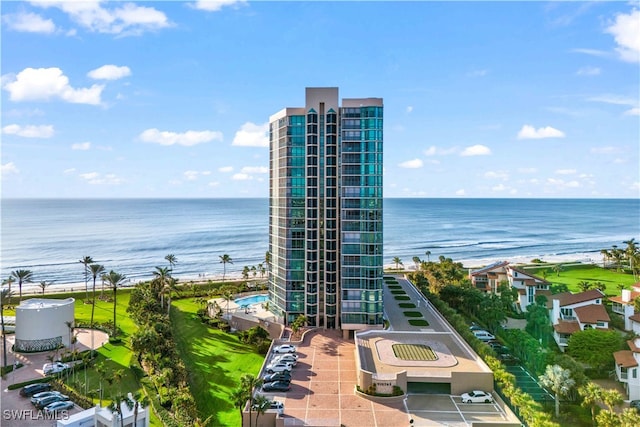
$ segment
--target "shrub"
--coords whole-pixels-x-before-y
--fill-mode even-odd
[[[412,303],[399,303],[399,307],[402,308],[416,308],[416,305]]]
[[[411,298],[409,296],[405,295],[396,295],[394,296],[395,300],[402,301],[409,301]]]
[[[403,312],[406,318],[407,317],[421,317],[423,316],[421,312],[415,311],[405,311]]]
[[[415,326],[427,326],[430,324],[424,319],[409,319],[408,322],[410,325]]]
[[[391,293],[395,295],[398,295],[405,294],[407,293],[403,290],[391,290]]]

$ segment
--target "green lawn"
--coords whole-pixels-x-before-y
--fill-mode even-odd
[[[527,267],[526,271],[536,275],[540,277],[544,277],[543,272],[547,270],[546,280],[554,284],[566,284],[571,292],[581,292],[577,284],[584,281],[592,283],[597,282],[603,282],[606,286],[605,294],[609,296],[620,295],[620,291],[617,286],[624,283],[629,289],[631,285],[637,282],[631,274],[620,273],[614,270],[606,269],[592,265],[583,264],[585,265],[579,265],[563,266],[563,270],[558,273],[552,271],[552,266],[536,267]]]
[[[230,395],[240,384],[240,377],[245,374],[257,375],[265,357],[254,351],[253,347],[242,344],[235,335],[229,334],[202,324],[195,314],[200,306],[191,299],[191,298],[174,301],[171,316],[172,324],[178,350],[190,375],[190,387],[202,419],[213,416],[210,425],[240,425],[241,420],[239,410],[232,403]]]

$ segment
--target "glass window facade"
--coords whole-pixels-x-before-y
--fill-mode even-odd
[[[307,88],[306,107],[287,109],[272,118],[269,131],[270,145],[270,241],[271,263],[269,271],[269,291],[272,311],[288,324],[301,315],[306,316],[308,325],[330,328],[357,329],[382,325],[383,310],[382,291],[383,278],[382,175],[383,135],[383,108],[381,98],[372,98],[343,100],[344,107],[338,106],[338,88]]]

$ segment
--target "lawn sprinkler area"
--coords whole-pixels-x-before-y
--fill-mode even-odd
[[[421,344],[393,344],[392,347],[395,356],[400,359],[404,360],[417,361],[434,361],[438,359],[438,357],[434,351],[428,346]]]

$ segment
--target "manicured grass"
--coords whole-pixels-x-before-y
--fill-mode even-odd
[[[401,360],[418,361],[434,361],[438,359],[437,355],[435,353],[429,346],[418,344],[393,344],[392,347],[395,356]]]
[[[412,303],[399,303],[399,307],[402,308],[416,308],[416,305]]]
[[[554,264],[538,267],[527,267],[526,271],[540,277],[544,277],[543,271],[547,271],[546,280],[554,284],[566,284],[571,292],[581,292],[578,283],[585,281],[592,283],[601,282],[606,285],[606,289],[605,294],[611,296],[620,295],[620,290],[616,287],[620,284],[625,284],[629,289],[631,284],[637,283],[632,274],[627,274],[589,264],[563,266],[563,270],[559,272],[559,275],[552,270]]]
[[[407,317],[421,317],[423,316],[421,312],[415,311],[405,311],[403,312],[406,318]]]
[[[387,287],[391,290],[395,290],[402,289],[402,286],[398,285],[390,285]]]
[[[415,326],[427,326],[430,324],[424,319],[409,319],[408,322],[410,325]]]
[[[395,300],[402,301],[406,301],[410,300],[410,297],[406,295],[396,295],[394,296]]]
[[[395,295],[403,295],[407,293],[403,290],[391,290],[390,292]]]
[[[209,425],[222,426],[241,425],[239,409],[234,406],[230,397],[234,390],[238,388],[241,376],[245,374],[257,375],[265,357],[256,353],[253,347],[241,343],[236,336],[206,326],[194,315],[200,306],[190,298],[174,301],[171,315],[171,319],[178,350],[190,375],[189,380],[191,390],[202,419],[213,416]]]

